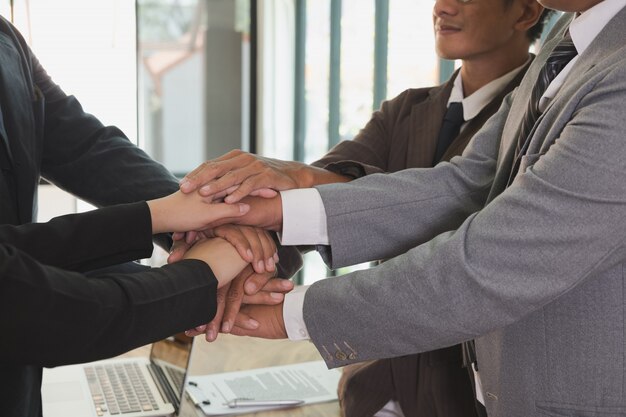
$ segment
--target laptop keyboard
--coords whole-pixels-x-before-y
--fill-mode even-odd
[[[177,393],[181,393],[185,375],[185,372],[179,370],[168,366],[163,366],[169,376],[175,388]]]
[[[85,372],[96,410],[98,416],[121,415],[136,412],[158,410],[159,408],[140,369],[139,364],[135,363],[126,363],[124,364],[110,364],[84,367]]]

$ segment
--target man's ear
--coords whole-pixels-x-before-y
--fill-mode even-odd
[[[544,8],[537,0],[519,0],[521,4],[522,9],[522,13],[519,18],[515,24],[515,29],[524,32],[526,32],[536,24],[540,18],[543,12]]]

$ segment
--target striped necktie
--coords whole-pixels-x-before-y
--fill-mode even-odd
[[[531,96],[524,116],[520,133],[518,137],[513,168],[510,175],[508,185],[510,185],[516,175],[519,168],[521,158],[527,151],[531,138],[530,134],[540,114],[539,106],[541,98],[549,85],[560,72],[577,54],[576,49],[568,30],[565,35],[550,54],[544,66],[541,70],[536,83],[531,93]]]

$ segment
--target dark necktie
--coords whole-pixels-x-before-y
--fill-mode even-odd
[[[574,44],[568,31],[549,56],[544,66],[541,70],[536,83],[531,93],[530,101],[526,110],[517,142],[514,163],[509,180],[508,185],[510,185],[519,168],[521,158],[527,151],[530,141],[530,134],[540,114],[539,108],[540,100],[549,85],[561,71],[577,54]]]
[[[433,161],[433,165],[439,162],[450,145],[458,135],[461,127],[464,122],[463,113],[463,107],[461,102],[451,102],[449,105],[444,117],[437,141],[437,145]]]

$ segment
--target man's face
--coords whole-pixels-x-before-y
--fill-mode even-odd
[[[566,12],[583,12],[596,5],[602,2],[604,0],[538,0],[540,4],[549,9],[561,11]]]
[[[470,59],[482,56],[486,57],[495,53],[503,53],[515,34],[514,26],[519,16],[520,10],[518,0],[514,0],[510,5],[504,0],[473,0],[465,2],[458,0],[435,0],[433,11],[433,20],[435,33],[436,49],[439,56],[446,59]]]

